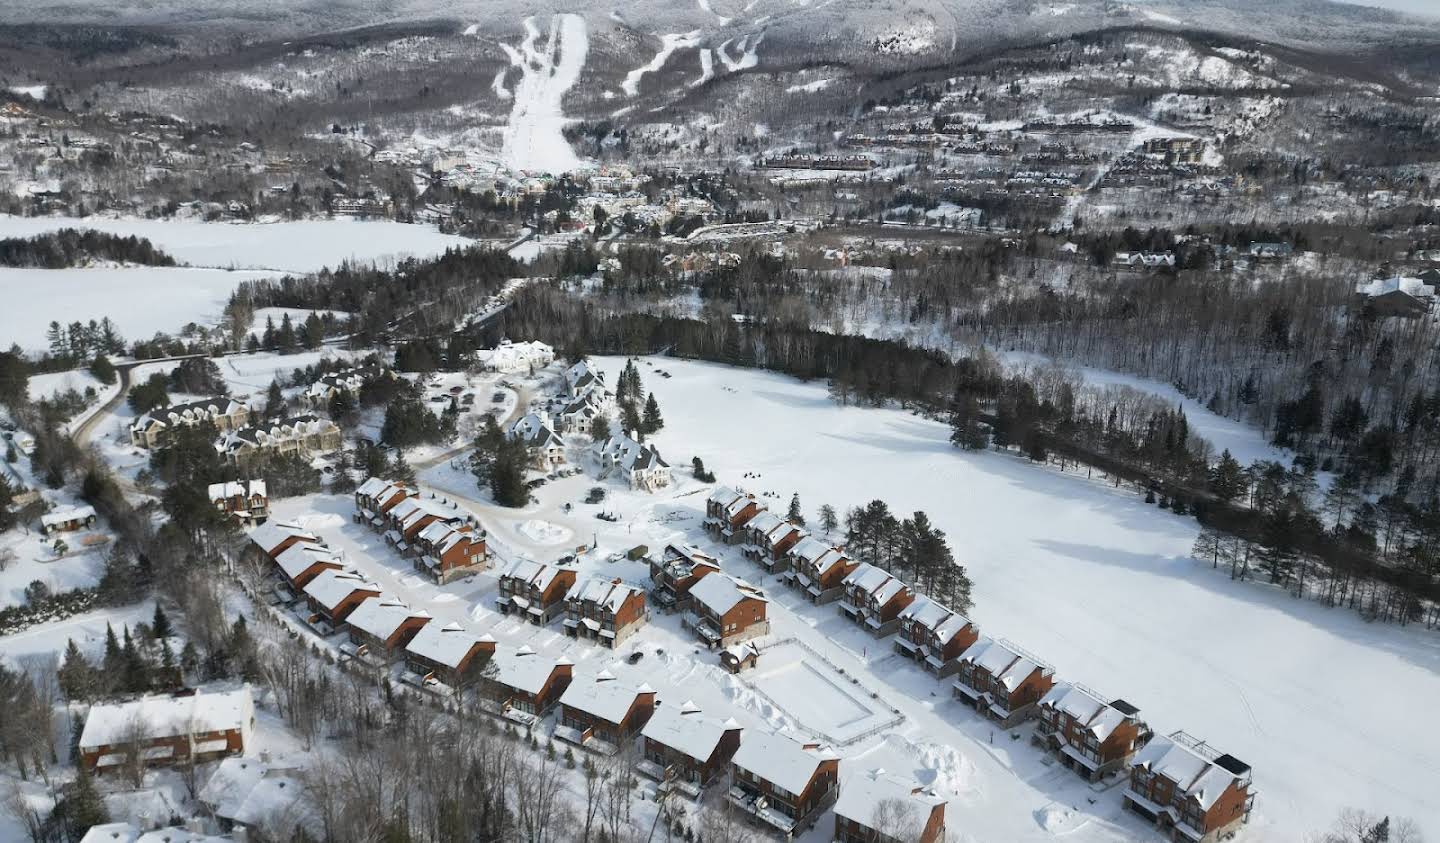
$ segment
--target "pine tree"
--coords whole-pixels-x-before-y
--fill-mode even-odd
[[[402,452],[397,452],[394,460],[393,467],[391,472],[393,479],[408,486],[414,486],[417,481],[416,475],[413,468],[406,461]]]
[[[1247,484],[1243,467],[1235,460],[1227,448],[1222,453],[1217,463],[1208,472],[1208,485],[1211,492],[1223,503],[1231,503],[1243,494]]]
[[[798,492],[793,494],[789,504],[789,508],[787,514],[787,519],[793,524],[797,526],[803,526],[806,524]]]
[[[58,671],[58,679],[62,691],[67,699],[74,701],[86,701],[92,699],[98,691],[98,678],[93,667],[78,647],[74,640],[70,639],[65,650],[63,663]]]
[[[123,631],[122,660],[124,665],[122,669],[123,685],[126,691],[139,692],[149,690],[151,682],[150,667],[147,661],[136,645],[127,625]]]
[[[610,438],[611,434],[610,424],[608,419],[605,415],[601,414],[596,416],[592,420],[589,427],[589,434],[592,440],[596,442],[602,442]]]
[[[950,423],[952,430],[951,443],[964,450],[981,450],[987,445],[988,438],[980,423],[978,406],[971,394],[958,394],[952,404]]]
[[[825,532],[827,536],[832,534],[839,527],[839,521],[837,513],[833,506],[827,504],[820,506],[819,515],[821,529]]]
[[[63,814],[66,827],[72,839],[80,839],[89,828],[110,822],[110,815],[94,784],[93,778],[84,764],[79,765],[77,777],[66,790],[63,800],[65,809]]]
[[[161,640],[171,637],[174,633],[170,622],[161,605],[157,601],[152,619],[151,628],[151,632],[154,639]]]
[[[111,625],[107,622],[106,636],[102,664],[103,677],[106,681],[107,690],[115,688],[120,682],[123,677],[125,668],[125,658],[118,640]]]
[[[652,391],[647,397],[644,408],[641,428],[646,435],[650,435],[662,429],[664,424],[658,404]]]

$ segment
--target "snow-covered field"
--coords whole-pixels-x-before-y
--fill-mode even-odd
[[[442,233],[432,226],[381,221],[337,220],[314,220],[256,223],[209,223],[193,220],[157,220],[98,217],[17,217],[0,215],[0,237],[27,237],[62,228],[89,228],[124,236],[146,237],[181,263],[197,267],[276,270],[287,272],[311,272],[347,261],[388,263],[409,256],[426,257],[442,253],[446,248],[468,246],[472,240]],[[11,270],[0,271],[2,280]]]
[[[642,364],[646,388],[655,391],[668,426],[654,438],[671,464],[684,465],[696,454],[724,481],[739,482],[744,472],[758,472],[752,492],[799,493],[811,514],[824,502],[843,510],[879,497],[901,514],[923,508],[943,530],[975,581],[975,619],[986,633],[1010,638],[1057,665],[1058,674],[1136,703],[1158,733],[1184,729],[1253,764],[1260,797],[1248,833],[1251,839],[1298,839],[1304,831],[1327,826],[1336,808],[1349,805],[1416,818],[1424,827],[1440,828],[1440,808],[1430,783],[1440,780],[1440,734],[1421,728],[1440,689],[1440,640],[1420,630],[1368,624],[1353,612],[1332,610],[1253,584],[1238,584],[1188,557],[1197,524],[1145,505],[1138,497],[993,452],[963,454],[949,446],[946,426],[897,411],[835,407],[821,385],[715,365],[655,360],[673,378],[662,378]],[[622,361],[605,360],[612,382]],[[969,716],[946,708],[946,717]]]
[[[0,294],[6,305],[0,308],[0,344],[8,347],[14,342],[28,350],[46,349],[46,327],[53,320],[66,324],[75,321],[87,322],[109,317],[127,340],[148,338],[158,331],[173,333],[189,322],[214,324],[230,294],[243,280],[271,277],[274,273],[183,268],[100,268],[92,269],[0,269]],[[7,221],[0,221],[0,233],[5,229]]]
[[[543,47],[536,49],[540,33],[532,17],[524,20],[526,35],[519,48],[501,43],[519,77],[513,92],[514,105],[503,136],[503,159],[515,170],[561,173],[578,169],[582,164],[561,133],[567,121],[563,114],[562,99],[579,78],[588,50],[588,34],[585,20],[581,15],[563,14],[552,17],[548,37]],[[502,77],[497,77],[493,86],[497,94],[504,90]]]

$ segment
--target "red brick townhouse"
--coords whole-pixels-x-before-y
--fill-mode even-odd
[[[741,541],[744,535],[744,528],[751,519],[766,508],[753,495],[741,493],[728,486],[719,486],[713,490],[706,503],[706,517],[703,527],[717,540],[729,544],[735,544]]]
[[[198,763],[244,753],[254,728],[254,707],[250,688],[245,686],[235,690],[211,692],[186,690],[168,694],[143,696],[129,701],[96,703],[91,707],[78,742],[80,764],[97,773],[126,768],[164,766],[193,760]]]
[[[786,577],[787,582],[804,592],[812,604],[821,605],[840,599],[844,594],[843,580],[858,567],[859,563],[848,558],[840,548],[832,546],[812,536],[807,536],[795,544],[788,552],[791,570]]]
[[[432,618],[425,610],[413,610],[397,598],[389,596],[363,601],[346,619],[351,644],[355,649],[355,656],[388,663],[401,655],[404,648]]]
[[[690,589],[705,576],[720,571],[720,564],[715,558],[688,544],[671,544],[666,546],[658,560],[653,558],[649,562],[651,580],[654,584],[652,595],[655,605],[663,611],[685,610],[690,604]]]
[[[355,521],[369,525],[373,529],[380,531],[385,522],[385,515],[396,505],[410,496],[419,493],[401,485],[372,476],[359,486],[355,493],[356,506]]]
[[[720,721],[703,714],[700,708],[689,700],[677,708],[660,705],[641,732],[643,740],[643,760],[636,765],[637,772],[697,798],[703,788],[726,772],[728,764],[742,742],[742,727],[732,719]]]
[[[768,511],[763,511],[746,523],[742,551],[747,558],[760,564],[769,574],[780,574],[788,570],[790,561],[786,553],[807,534],[803,529]]]
[[[567,635],[580,639],[592,641],[613,649],[644,625],[648,617],[644,591],[617,578],[609,579],[595,577],[578,582],[566,593],[564,629]]]
[[[486,530],[467,524],[456,525],[450,522],[436,521],[419,532],[410,544],[413,553],[415,569],[430,576],[441,585],[485,569],[488,563]]]
[[[1180,731],[1165,737],[1154,738],[1130,760],[1130,781],[1122,796],[1125,806],[1156,824],[1156,828],[1176,842],[1208,843],[1227,837],[1248,821],[1255,797],[1250,766],[1231,755],[1218,753],[1202,741]]]
[[[296,524],[279,522],[270,522],[255,528],[248,533],[251,546],[273,560],[282,552],[297,543],[322,544],[320,537]]]
[[[979,639],[978,628],[969,620],[928,597],[920,596],[900,613],[898,635],[894,647],[897,652],[911,659],[937,677],[946,677],[958,671],[960,656]]]
[[[385,514],[385,540],[399,552],[407,557],[419,555],[419,551],[411,545],[419,533],[434,523],[443,523],[455,526],[477,523],[474,516],[454,503],[437,498],[413,495],[399,502]]]
[[[408,673],[416,677],[414,684],[425,685],[436,681],[451,689],[462,690],[471,685],[496,651],[496,640],[488,635],[475,636],[459,624],[454,622],[443,625],[436,623],[424,625],[405,647],[406,666]]]
[[[501,614],[516,615],[530,622],[544,626],[565,610],[565,597],[576,581],[576,570],[521,559],[516,561],[499,577],[496,604]]]
[[[954,697],[973,705],[977,711],[1007,727],[1028,719],[1040,701],[1054,684],[1054,669],[1009,641],[981,638],[961,655],[956,681],[953,686]]]
[[[915,592],[902,581],[879,568],[869,564],[861,564],[842,581],[844,592],[839,611],[874,636],[880,637],[892,634],[899,628],[901,612],[915,600]]]
[[[947,800],[914,782],[877,769],[847,774],[841,787],[835,806],[835,843],[943,843],[946,834],[945,815]]]
[[[780,734],[754,731],[748,734],[732,759],[729,800],[758,822],[778,832],[787,839],[814,825],[820,815],[835,798],[839,782],[840,758],[812,743],[802,744]]]
[[[275,557],[274,562],[276,567],[285,581],[292,589],[301,590],[324,570],[339,570],[345,567],[344,557],[341,553],[322,544],[301,542],[291,545]]]
[[[563,657],[558,659],[539,654],[527,645],[517,648],[497,646],[495,653],[480,673],[478,686],[483,700],[491,710],[506,716],[522,715],[516,719],[532,723],[551,709],[572,681],[573,663]]]
[[[380,584],[366,580],[359,572],[352,570],[336,570],[330,569],[321,572],[305,586],[304,592],[311,614],[310,621],[322,620],[333,629],[338,629],[358,606],[365,601],[380,596],[382,590]]]
[[[656,706],[656,692],[647,684],[636,685],[622,681],[606,670],[587,680],[583,678],[572,681],[559,698],[560,712],[554,734],[555,738],[583,747],[592,747],[612,754],[625,746],[650,721]]]
[[[1140,710],[1122,699],[1111,700],[1078,683],[1059,682],[1041,699],[1036,716],[1037,723],[1032,738],[1034,742],[1055,753],[1060,762],[1090,780],[1095,781],[1124,765],[1152,736],[1150,729],[1138,716]]]
[[[689,626],[710,649],[729,647],[768,633],[770,628],[767,616],[768,601],[760,590],[753,585],[722,574],[704,577],[690,589],[690,610],[684,619],[684,625]]]

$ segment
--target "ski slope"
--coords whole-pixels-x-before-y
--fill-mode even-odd
[[[513,92],[505,90],[503,76],[497,76],[492,86],[496,93],[513,96],[514,105],[503,135],[503,160],[515,170],[557,174],[578,169],[582,163],[562,134],[567,121],[563,114],[562,99],[579,78],[588,53],[588,34],[585,19],[577,14],[560,14],[552,17],[544,46],[537,48],[540,32],[531,16],[524,20],[526,35],[519,48],[501,44],[519,77]]]

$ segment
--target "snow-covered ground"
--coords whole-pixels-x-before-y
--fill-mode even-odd
[[[99,320],[108,316],[127,340],[148,338],[158,331],[173,333],[189,322],[214,324],[233,289],[245,280],[272,277],[274,273],[183,268],[101,268],[93,269],[0,269],[0,295],[6,303],[0,310],[0,343],[8,348],[13,342],[28,350],[45,350],[48,323]]]
[[[458,236],[441,234],[434,226],[393,222],[340,219],[250,223],[210,223],[193,220],[158,220],[100,217],[17,217],[0,215],[0,237],[27,237],[62,228],[89,228],[120,235],[146,237],[181,263],[197,267],[275,270],[289,272],[309,272],[348,261],[386,263],[410,256],[423,257],[438,255],[448,248],[468,246],[472,241]],[[5,279],[12,270],[0,271],[0,279]]]
[[[1415,817],[1424,827],[1440,827],[1440,807],[1426,782],[1440,781],[1440,735],[1419,728],[1440,688],[1440,641],[1422,631],[1367,624],[1356,613],[1328,609],[1254,584],[1237,584],[1188,556],[1197,524],[1146,505],[1135,496],[994,452],[964,454],[949,446],[947,427],[897,411],[835,407],[821,385],[715,365],[655,360],[671,379],[640,367],[664,412],[667,427],[654,438],[671,464],[684,465],[696,454],[724,481],[737,482],[746,471],[759,473],[749,490],[776,492],[779,503],[797,491],[811,513],[825,502],[843,510],[880,497],[898,514],[924,509],[943,530],[975,582],[975,619],[987,633],[1009,637],[1057,665],[1059,675],[1135,702],[1159,733],[1182,728],[1253,764],[1260,795],[1250,839],[1296,839],[1306,830],[1326,826],[1337,805]],[[605,360],[612,381],[622,361]],[[948,720],[969,716],[942,706]]]
[[[1158,733],[1184,729],[1253,764],[1260,797],[1245,840],[1295,839],[1329,824],[1337,807],[1349,805],[1415,818],[1427,827],[1440,820],[1428,786],[1440,770],[1440,738],[1417,728],[1440,689],[1440,647],[1423,632],[1366,624],[1352,613],[1334,611],[1251,584],[1238,584],[1188,557],[1196,523],[1143,504],[1135,495],[999,453],[963,454],[949,446],[947,427],[899,411],[835,407],[821,384],[720,366],[653,358],[640,365],[646,388],[655,392],[667,424],[654,440],[676,469],[676,486],[652,497],[585,475],[554,480],[534,491],[538,501],[520,512],[490,506],[462,465],[443,464],[421,473],[422,484],[478,512],[501,558],[555,559],[571,546],[544,542],[551,526],[572,530],[575,543],[597,547],[581,557],[582,573],[645,582],[642,564],[608,560],[614,552],[683,538],[720,555],[726,568],[768,589],[773,639],[793,639],[766,654],[755,672],[733,678],[692,645],[675,617],[659,615],[617,654],[569,641],[557,627],[536,629],[495,613],[493,573],[441,588],[420,577],[368,530],[350,522],[347,498],[323,497],[278,503],[277,517],[301,517],[389,590],[445,620],[574,660],[581,679],[607,668],[645,679],[668,701],[694,700],[704,709],[753,727],[864,734],[840,750],[847,770],[883,767],[934,784],[951,798],[950,825],[966,840],[1132,840],[1153,833],[1121,808],[1118,790],[1096,792],[1022,740],[996,730],[951,699],[947,688],[840,618],[833,607],[813,607],[729,548],[711,544],[700,528],[707,487],[689,478],[688,460],[698,454],[723,482],[745,483],[777,509],[796,491],[811,515],[824,502],[842,510],[881,497],[899,514],[923,509],[944,529],[975,582],[975,619],[986,633],[1013,639],[1056,665],[1059,676],[1135,702]],[[586,490],[599,484],[608,492],[602,504],[583,504]],[[614,380],[623,360],[594,360]],[[645,653],[635,667],[615,663],[633,650]],[[805,841],[829,840],[825,820]],[[616,523],[594,518],[600,511],[617,515]],[[868,736],[866,723],[889,723]]]
[[[548,37],[542,48],[535,46],[540,34],[533,17],[524,20],[526,35],[519,49],[501,43],[519,77],[513,92],[514,105],[503,136],[503,159],[513,169],[557,174],[578,169],[583,164],[563,136],[563,129],[567,122],[562,110],[562,98],[579,78],[588,50],[588,34],[585,18],[575,14],[560,14],[551,18]],[[497,77],[492,87],[498,93],[504,90],[502,78]]]

